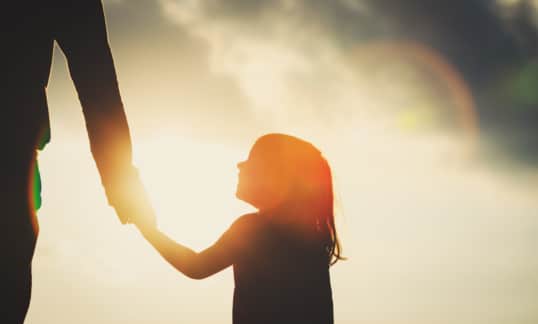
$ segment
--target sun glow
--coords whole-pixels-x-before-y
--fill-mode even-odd
[[[212,243],[231,223],[234,219],[251,208],[235,198],[235,193],[237,181],[237,171],[236,164],[247,155],[237,148],[225,144],[200,142],[175,134],[160,134],[139,143],[137,147],[139,155],[137,162],[148,193],[153,203],[161,228],[180,238],[183,243],[189,244],[196,249],[201,249]]]

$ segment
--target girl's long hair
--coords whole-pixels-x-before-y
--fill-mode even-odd
[[[314,231],[323,243],[329,261],[329,265],[334,265],[337,261],[346,259],[341,255],[342,249],[338,236],[335,223],[334,198],[332,175],[331,169],[327,160],[322,156],[321,152],[318,151],[307,164],[313,163],[308,167],[304,167],[300,173],[307,172],[305,182],[299,186],[304,187],[297,193],[302,196],[302,201],[304,209],[304,215],[309,219],[305,219],[306,222],[311,223],[314,227]]]
[[[320,213],[320,224],[324,224],[322,227],[324,231],[327,231],[330,237],[330,242],[327,247],[327,251],[329,255],[329,264],[333,265],[339,260],[345,259],[341,254],[342,248],[336,231],[334,209],[334,193],[333,188],[332,173],[329,165],[325,158],[322,157],[322,168],[321,177],[326,179],[322,181],[324,189],[320,193],[320,204],[322,204],[322,210],[326,210],[322,213]]]

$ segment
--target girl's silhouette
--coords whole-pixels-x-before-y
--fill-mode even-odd
[[[258,139],[251,150],[247,160],[238,164],[239,178],[236,195],[240,199],[253,205],[259,212],[239,217],[214,245],[199,253],[176,243],[153,226],[140,223],[136,224],[145,237],[171,265],[187,276],[196,279],[205,278],[233,265],[235,285],[233,305],[233,324],[272,323],[295,323],[324,324],[333,323],[333,307],[329,267],[341,258],[334,220],[332,180],[330,168],[325,158],[312,144],[292,136],[280,134],[268,134]]]

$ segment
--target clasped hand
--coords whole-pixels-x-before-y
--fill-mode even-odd
[[[155,213],[144,188],[137,171],[133,167],[133,171],[115,178],[113,185],[105,186],[107,196],[109,203],[115,210],[122,224],[134,224],[141,229],[148,228],[153,228],[157,226]]]

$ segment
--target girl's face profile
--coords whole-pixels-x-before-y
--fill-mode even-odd
[[[287,193],[285,184],[286,180],[279,171],[276,161],[272,161],[270,154],[265,154],[262,145],[254,145],[250,152],[248,159],[237,164],[239,170],[236,197],[250,204],[259,209],[268,209],[277,206],[283,199]]]

